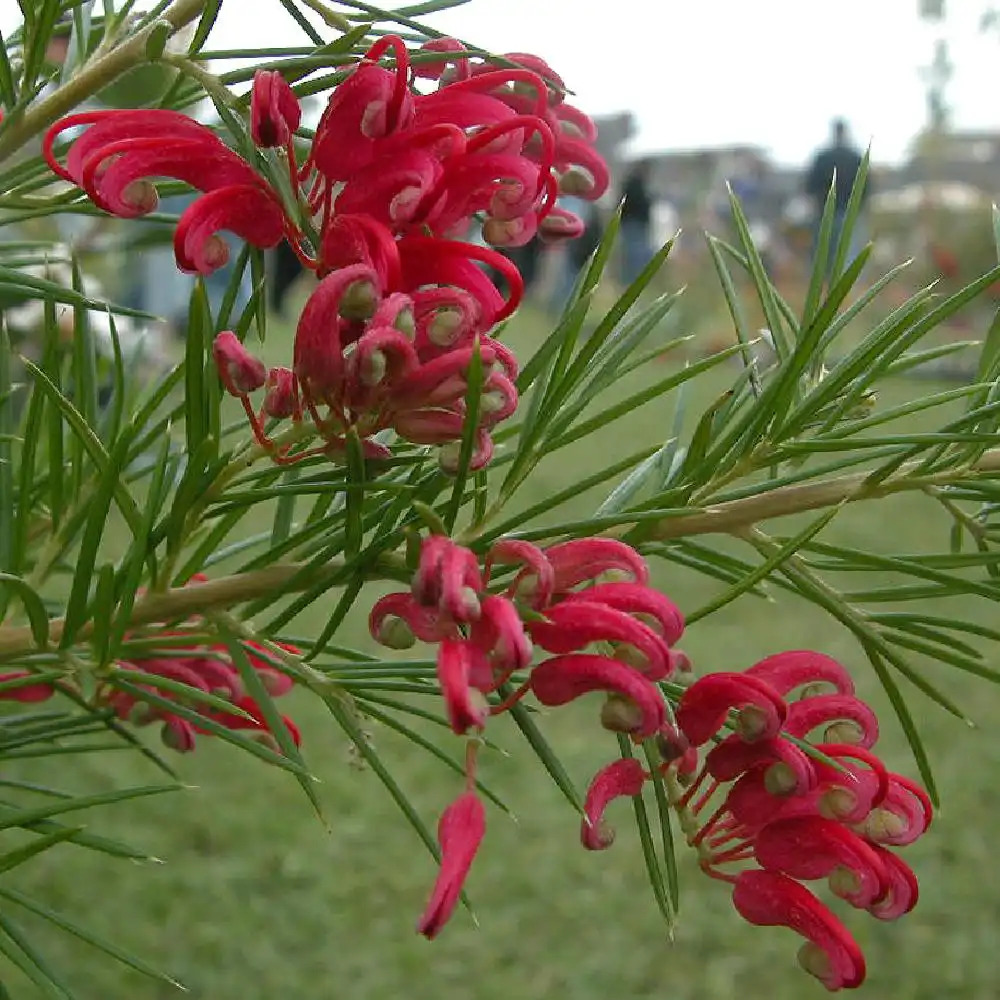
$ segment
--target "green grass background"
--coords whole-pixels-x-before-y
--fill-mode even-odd
[[[329,829],[318,822],[293,778],[207,738],[178,764],[190,791],[106,809],[90,818],[95,831],[119,836],[165,860],[160,866],[119,862],[65,844],[21,868],[8,883],[40,898],[181,979],[196,1000],[568,1000],[663,998],[674,1000],[795,1000],[824,992],[794,962],[798,940],[787,930],[750,928],[736,915],[725,886],[702,877],[686,851],[681,851],[682,908],[672,943],[655,909],[627,802],[612,809],[619,836],[611,850],[591,855],[578,846],[578,820],[518,734],[501,720],[489,732],[505,752],[482,755],[482,777],[510,804],[517,821],[491,807],[487,835],[468,884],[479,925],[461,908],[439,940],[428,944],[413,929],[435,875],[435,865],[371,771],[356,767],[346,739],[320,705],[297,693],[283,703],[303,729],[305,757],[318,777]],[[868,997],[919,1000],[997,997],[1000,880],[994,858],[1000,699],[988,683],[930,664],[926,672],[971,714],[979,728],[970,730],[915,693],[909,694],[936,769],[944,806],[929,834],[905,854],[920,876],[922,897],[917,910],[896,924],[880,924],[862,913],[843,912],[869,959]],[[772,603],[747,596],[693,627],[682,644],[700,670],[741,668],[779,649],[811,647],[844,659],[886,722],[880,749],[893,768],[915,774],[904,743],[859,648],[841,626],[777,589]],[[538,471],[516,502],[525,505],[670,432],[672,402],[668,396],[556,455]],[[899,497],[847,510],[823,537],[876,551],[921,551],[946,546],[947,522],[924,501]],[[84,1000],[164,1000],[177,992],[115,964],[50,927],[24,919],[43,952]],[[158,779],[135,753],[123,752],[22,764],[14,775],[73,790],[95,791]],[[395,734],[373,725],[375,747],[430,824],[459,788],[459,778]],[[614,737],[598,728],[594,700],[544,716],[546,732],[579,785],[617,753]],[[662,563],[654,566],[656,583],[691,612],[724,586]],[[696,416],[734,374],[731,369],[703,378],[689,395],[689,412]],[[512,325],[509,337],[523,355],[547,328],[529,312]],[[885,386],[878,405],[887,405],[936,387],[918,380]],[[296,632],[318,632],[337,599],[333,593],[297,622]],[[288,330],[273,328],[265,351],[272,362],[291,356]],[[371,650],[364,632],[362,599],[342,638]],[[601,499],[592,492],[562,509],[566,517],[587,515]],[[655,364],[657,376],[682,361],[672,356]],[[619,391],[626,392],[648,376],[635,373]],[[431,732],[456,754],[460,741]],[[32,988],[17,982],[16,996],[33,997]]]

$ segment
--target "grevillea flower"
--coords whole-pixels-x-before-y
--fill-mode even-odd
[[[475,223],[486,240],[502,247],[523,244],[536,234],[564,236],[574,228],[553,212],[558,189],[590,176],[585,196],[600,197],[608,170],[592,145],[597,133],[588,117],[562,103],[563,82],[543,60],[519,53],[514,67],[471,58],[451,40],[429,48],[456,53],[458,71],[421,74],[440,81],[435,93],[414,90],[408,51],[400,37],[380,38],[331,94],[304,162],[299,163],[293,138],[302,114],[295,92],[277,71],[258,70],[250,94],[250,136],[260,148],[282,148],[295,210],[285,205],[275,186],[206,127],[177,112],[159,110],[88,112],[57,121],[45,137],[43,149],[51,168],[109,213],[131,218],[154,210],[158,197],[152,177],[181,179],[202,193],[181,216],[175,235],[175,254],[180,268],[206,275],[224,264],[230,252],[218,233],[226,229],[259,248],[273,247],[284,238],[320,281],[298,323],[292,367],[267,370],[248,354],[236,350],[228,332],[214,350],[225,389],[241,398],[257,440],[281,463],[343,451],[346,432],[356,430],[370,458],[386,455],[371,435],[388,428],[415,445],[439,445],[442,468],[457,471],[467,412],[468,372],[476,352],[483,372],[470,468],[482,468],[493,454],[490,430],[517,408],[516,365],[512,355],[487,335],[518,306],[524,285],[515,266],[503,254],[461,239]],[[325,444],[305,451],[277,444],[262,429],[266,418],[301,420],[308,415]],[[84,126],[60,160],[55,143],[67,130]],[[257,409],[247,397],[262,386],[266,395]],[[508,291],[504,296],[488,272],[500,273]],[[391,52],[392,67],[379,64]]]
[[[630,666],[604,656],[589,654],[569,654],[551,658],[538,665],[531,673],[530,682],[531,691],[542,704],[553,707],[564,705],[585,694],[597,691],[611,692],[623,696],[636,706],[639,712],[636,727],[631,731],[638,740],[654,736],[666,719],[665,703],[659,689]]]
[[[648,776],[639,761],[633,758],[623,758],[604,767],[592,779],[585,799],[584,816],[581,826],[581,843],[589,850],[603,850],[610,846],[614,839],[614,830],[607,825],[604,819],[604,813],[610,801],[620,797],[633,797],[639,795]]]
[[[855,942],[832,912],[799,882],[826,879],[832,894],[882,920],[897,919],[915,906],[919,892],[913,871],[887,848],[911,843],[927,829],[932,815],[930,800],[914,782],[888,771],[871,749],[878,737],[877,719],[869,706],[858,698],[847,670],[831,658],[809,651],[794,651],[769,657],[742,673],[718,673],[698,679],[682,696],[676,708],[677,734],[668,727],[661,729],[663,773],[676,778],[672,800],[690,844],[697,849],[702,869],[712,877],[733,883],[735,908],[752,924],[788,926],[808,939],[800,952],[800,963],[831,990],[861,985],[865,962]],[[709,748],[700,771],[694,777],[687,751],[722,735],[728,721],[734,730]],[[808,743],[818,732],[817,753],[808,753]],[[784,697],[799,688],[803,694],[788,704]]]
[[[197,735],[214,735],[208,723],[234,730],[245,730],[255,739],[277,751],[279,747],[260,706],[247,692],[240,673],[233,663],[225,646],[205,644],[196,639],[186,639],[183,632],[163,631],[164,649],[155,655],[132,658],[116,663],[122,678],[141,691],[184,707],[197,717],[172,713],[169,708],[143,699],[141,695],[121,688],[113,678],[99,696],[101,701],[113,708],[120,719],[139,726],[161,722],[161,737],[167,747],[184,753],[195,748]],[[269,695],[277,698],[289,693],[294,685],[293,679],[283,670],[274,652],[260,643],[246,642],[243,647],[248,661]],[[231,704],[234,710],[227,711],[150,682],[155,677],[178,683]],[[295,744],[300,742],[300,732],[290,718],[282,716],[282,723]],[[301,652],[290,644],[277,642],[273,645],[286,653],[298,656]],[[190,586],[204,579],[199,575],[188,582]]]
[[[35,703],[47,700],[54,695],[55,690],[51,683],[33,681],[34,674],[29,671],[19,670],[0,674],[0,685],[5,685],[0,692],[0,700],[7,700],[25,703]]]
[[[645,586],[649,572],[643,559],[625,543],[606,539],[581,539],[544,548],[517,539],[500,539],[486,552],[481,570],[479,556],[443,535],[423,539],[409,593],[390,593],[376,602],[368,621],[374,639],[392,648],[406,648],[418,640],[438,644],[437,673],[449,726],[458,735],[483,730],[491,716],[505,712],[528,694],[547,707],[558,707],[589,693],[602,692],[607,696],[599,718],[605,728],[629,734],[637,741],[659,735],[667,726],[666,703],[656,680],[668,677],[682,654],[670,647],[683,633],[683,618],[673,602]],[[615,797],[639,795],[648,775],[636,759],[621,759],[596,774],[588,791],[581,841],[594,851],[611,845],[610,830],[602,824],[605,807]],[[419,927],[429,936],[436,934],[449,916],[482,833],[482,808],[471,792],[458,801],[473,819],[466,821],[467,837],[454,836],[460,844],[451,863],[447,849],[436,891]],[[471,788],[477,742],[472,741],[467,754],[467,776]],[[535,648],[559,654],[531,665]],[[598,579],[608,572],[630,579],[607,582]],[[583,651],[597,645],[603,652]]]
[[[804,969],[817,978],[830,990],[860,986],[865,976],[865,962],[860,948],[840,921],[807,890],[794,880],[780,873],[750,870],[740,874],[734,884],[733,899],[736,909],[748,922],[761,926],[786,926],[807,939],[799,952],[799,960]]]
[[[437,832],[442,856],[440,869],[430,899],[417,925],[419,933],[432,940],[448,921],[460,897],[462,888],[485,833],[485,812],[481,801],[473,791],[466,791],[445,810],[440,819]]]

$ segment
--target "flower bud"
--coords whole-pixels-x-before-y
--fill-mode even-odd
[[[267,379],[267,369],[261,361],[253,357],[232,331],[222,331],[214,339],[212,353],[221,381],[228,392],[239,399],[264,385]]]
[[[282,367],[276,367],[268,371],[266,381],[266,389],[263,405],[264,412],[267,416],[278,419],[285,419],[292,416],[297,411],[297,402],[294,376],[290,369]]]
[[[776,796],[785,796],[793,793],[799,788],[799,782],[792,768],[786,762],[778,761],[768,767],[764,774],[764,787],[769,794]]]
[[[690,746],[689,741],[676,727],[670,724],[665,724],[656,736],[656,746],[659,754],[664,763],[671,763],[684,757]]]
[[[168,748],[181,753],[192,752],[195,748],[195,732],[192,726],[182,719],[172,717],[165,721],[160,733],[163,744]]]
[[[600,715],[600,721],[603,728],[612,732],[628,734],[639,729],[643,721],[643,712],[636,703],[627,697],[619,694],[611,693],[603,704]]]
[[[768,734],[770,727],[770,720],[768,714],[762,709],[755,705],[745,705],[736,715],[736,730],[746,742],[752,742]]]
[[[126,185],[121,195],[122,201],[127,205],[137,214],[142,215],[147,214],[155,210],[159,202],[159,196],[156,188],[151,182],[144,180],[136,180]]]
[[[585,168],[579,165],[574,165],[559,177],[559,190],[561,194],[583,197],[594,191],[596,181],[593,174]]]
[[[402,618],[387,616],[379,625],[377,630],[376,641],[389,648],[402,650],[411,648],[415,644],[416,638],[410,627]]]
[[[157,708],[144,702],[137,702],[128,712],[126,719],[130,724],[138,727],[142,727],[148,725],[157,720],[160,716],[160,710]]]
[[[344,290],[339,301],[339,313],[346,319],[364,320],[372,317],[378,305],[378,292],[373,282],[363,279],[352,282]]]
[[[464,318],[463,312],[459,309],[444,307],[436,311],[434,317],[427,326],[427,338],[434,344],[441,347],[450,346],[460,334]]]

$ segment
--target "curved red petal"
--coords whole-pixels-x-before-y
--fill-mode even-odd
[[[860,986],[866,976],[864,957],[859,947],[842,923],[811,893],[797,882],[781,873],[750,870],[740,873],[734,886],[733,901],[737,910],[748,922],[760,926],[786,926],[807,939],[819,951],[808,953],[808,971],[817,976],[829,990]],[[819,956],[826,959],[821,962],[815,961]]]

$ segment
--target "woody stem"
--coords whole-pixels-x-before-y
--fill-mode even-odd
[[[158,19],[136,33],[106,54],[98,57],[86,64],[69,80],[29,109],[19,118],[12,118],[0,138],[0,163],[14,153],[64,115],[72,111],[125,72],[147,60],[146,47],[152,33],[164,22],[169,23],[176,32],[197,18],[203,11],[206,0],[176,0]]]

